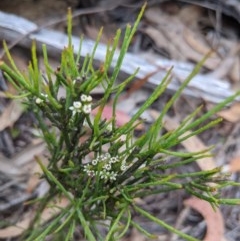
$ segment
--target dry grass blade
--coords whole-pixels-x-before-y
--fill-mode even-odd
[[[236,123],[240,121],[240,103],[238,102],[236,103],[235,103],[229,108],[222,110],[217,113],[218,115],[219,116],[228,121],[234,123]]]

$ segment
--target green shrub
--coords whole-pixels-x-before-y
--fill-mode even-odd
[[[79,68],[80,52],[78,56],[74,55],[71,39],[71,14],[68,15],[68,24],[69,44],[63,49],[60,68],[54,71],[49,64],[46,47],[43,45],[43,52],[46,75],[39,70],[35,43],[32,48],[32,61],[29,66],[28,73],[24,73],[17,69],[5,43],[5,50],[10,62],[10,67],[1,61],[0,67],[4,72],[5,77],[13,84],[26,104],[34,113],[38,121],[38,127],[47,146],[49,166],[44,166],[38,156],[36,158],[43,171],[43,177],[50,183],[50,190],[43,199],[38,200],[38,212],[30,227],[23,235],[23,240],[46,240],[46,236],[64,237],[64,240],[72,240],[77,225],[81,226],[87,240],[118,240],[125,235],[131,225],[150,237],[156,237],[131,218],[133,211],[187,240],[198,240],[175,229],[163,221],[155,217],[143,209],[136,200],[154,194],[184,190],[190,194],[206,200],[216,207],[222,204],[239,204],[239,200],[233,199],[225,199],[220,197],[220,189],[228,185],[236,185],[220,174],[221,167],[212,170],[189,173],[178,173],[165,170],[172,170],[176,167],[188,165],[197,160],[208,156],[207,151],[195,153],[179,152],[172,151],[174,147],[186,139],[211,127],[221,120],[217,119],[202,126],[211,116],[235,99],[239,92],[200,117],[197,117],[200,107],[184,120],[178,128],[161,136],[164,116],[189,82],[199,71],[205,59],[198,64],[165,106],[158,118],[145,133],[138,138],[134,137],[134,130],[140,124],[139,117],[165,91],[170,80],[170,71],[128,123],[121,126],[116,125],[116,106],[119,97],[125,88],[134,78],[134,74],[118,85],[116,81],[124,57],[144,10],[143,7],[133,27],[127,25],[120,51],[117,50],[121,32],[117,31],[112,43],[107,49],[105,61],[99,70],[93,67],[94,53],[98,45],[97,40],[93,53],[85,58]],[[41,213],[54,199],[64,197],[68,199],[68,207],[62,210],[46,224],[39,224]],[[102,113],[109,99],[113,95],[112,117],[107,120],[102,118]],[[93,90],[100,86],[104,89],[104,96],[98,100],[94,99],[92,95]],[[119,54],[114,70],[110,72],[114,54]],[[104,225],[107,231],[106,236],[99,231],[99,224]],[[170,164],[164,161],[168,157],[177,157],[175,162]],[[65,97],[58,98],[60,89],[64,89]],[[95,109],[96,113],[93,118],[91,112]],[[184,135],[188,130],[192,130],[191,134]]]

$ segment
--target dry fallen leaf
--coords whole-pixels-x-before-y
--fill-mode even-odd
[[[187,26],[188,26],[192,29],[196,31],[200,30],[199,29],[198,23],[199,25],[199,19],[202,18],[203,12],[204,14],[204,10],[201,6],[197,5],[191,4],[189,5],[187,5],[179,9],[181,10],[178,12],[178,16],[181,21]]]
[[[19,222],[14,226],[10,226],[6,228],[2,229],[0,229],[0,237],[3,238],[8,238],[8,239],[12,237],[16,237],[20,235],[24,232],[24,230],[28,228],[31,222],[31,219],[29,215],[28,216],[26,215],[23,220]]]
[[[150,38],[156,45],[156,47],[163,51],[167,53],[167,55],[171,56],[172,59],[177,59],[181,57],[181,54],[174,45],[170,44],[169,45],[169,41],[163,33],[154,27],[153,28],[150,24],[148,27],[147,25],[144,29],[140,30],[145,34],[150,37]]]
[[[205,41],[201,41],[199,37],[197,39],[195,36],[196,34],[190,28],[185,32],[186,28],[187,28],[185,24],[180,20],[178,16],[172,15],[168,15],[157,8],[148,8],[145,13],[145,17],[150,23],[154,24],[156,29],[158,29],[159,33],[157,36],[156,30],[151,37],[158,48],[162,47],[160,40],[159,42],[160,37],[156,37],[161,34],[169,41],[169,46],[173,45],[175,49],[173,53],[169,48],[167,50],[172,58],[176,53],[174,52],[178,51],[181,57],[180,60],[192,60],[196,62],[202,61],[203,56],[202,52],[206,53],[208,49],[210,50]],[[218,66],[221,61],[219,57],[215,55],[210,57],[205,61],[204,66],[210,69],[214,69]],[[188,39],[188,41],[185,40]]]
[[[18,120],[21,115],[23,111],[23,107],[22,106],[18,101],[14,100],[12,100],[10,104],[7,106],[5,108],[3,112],[0,117],[0,131],[1,131],[8,127],[13,126],[14,123]]]
[[[121,126],[127,123],[131,120],[131,117],[129,115],[122,111],[118,110],[116,110],[116,122],[117,126]],[[112,117],[112,112],[113,110],[111,106],[105,106],[102,113],[102,117],[103,119],[110,120]],[[93,116],[94,115],[96,115],[98,111],[98,108],[97,108],[92,111]],[[135,128],[137,129],[142,128],[142,125],[139,125]]]
[[[204,241],[223,241],[225,240],[224,235],[224,221],[221,213],[219,209],[217,209],[214,211],[212,207],[207,201],[199,199],[195,197],[192,197],[184,201],[185,205],[194,209],[202,215],[206,222],[207,226],[207,232],[205,236]]]
[[[116,122],[118,126],[121,126],[125,124],[130,121],[131,118],[125,113],[122,111],[116,111]],[[112,117],[112,112],[113,110],[111,106],[105,106],[103,111],[102,114],[102,118],[105,119],[110,120]],[[93,116],[94,115],[96,115],[98,111],[98,108],[97,108],[92,111]]]
[[[146,237],[137,230],[138,229],[133,228],[129,237],[122,240],[120,241],[147,241]]]
[[[205,55],[206,55],[211,51],[211,47],[206,43],[202,37],[203,36],[199,34],[195,32],[194,32],[188,28],[186,28],[184,29],[184,33],[183,35],[186,42],[190,47],[196,51],[204,56]],[[210,56],[217,58],[217,57],[216,53],[214,53]]]
[[[218,112],[217,115],[230,122],[235,123],[239,121],[240,121],[240,103],[236,103],[234,104],[229,108]]]
[[[234,158],[230,161],[230,163],[223,166],[222,168],[222,172],[229,172],[231,173],[240,172],[240,156],[238,156]]]

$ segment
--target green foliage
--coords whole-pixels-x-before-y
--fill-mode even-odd
[[[174,168],[187,165],[197,160],[208,156],[207,152],[189,153],[182,153],[173,151],[174,147],[186,139],[203,131],[219,122],[220,120],[211,121],[203,127],[201,124],[206,122],[211,116],[235,99],[239,92],[197,119],[199,108],[185,119],[178,128],[161,136],[160,134],[163,127],[163,117],[192,78],[197,74],[205,59],[196,66],[193,71],[165,106],[159,117],[146,133],[134,140],[133,131],[140,122],[139,117],[165,91],[170,80],[170,71],[130,121],[122,126],[116,125],[116,104],[121,93],[129,82],[134,78],[134,74],[120,84],[115,84],[124,57],[144,10],[143,7],[133,27],[127,26],[114,71],[109,75],[112,61],[120,39],[121,31],[117,31],[112,43],[107,49],[105,62],[99,69],[95,69],[93,65],[94,54],[99,42],[100,34],[92,53],[80,64],[80,53],[75,57],[71,41],[71,13],[68,14],[68,23],[69,45],[62,50],[61,65],[57,70],[53,70],[49,64],[46,46],[43,46],[43,52],[45,68],[45,75],[39,70],[35,42],[32,48],[32,61],[29,66],[28,73],[23,73],[17,69],[5,43],[5,50],[10,61],[10,67],[2,62],[0,66],[8,80],[12,83],[19,92],[20,96],[25,98],[25,103],[33,110],[38,122],[38,127],[48,148],[48,167],[44,166],[40,159],[36,158],[44,173],[43,177],[50,183],[50,192],[39,201],[39,210],[30,228],[24,234],[24,240],[46,240],[47,235],[52,235],[58,240],[59,235],[63,234],[66,240],[72,240],[75,228],[80,224],[84,232],[85,237],[90,241],[101,240],[118,240],[125,235],[129,227],[133,226],[150,237],[155,237],[133,220],[131,215],[132,211],[160,225],[187,240],[198,240],[175,229],[166,223],[147,212],[136,202],[136,198],[184,189],[191,194],[208,201],[215,207],[221,204],[239,204],[239,200],[221,198],[219,190],[227,185],[237,185],[229,181],[225,177],[219,178],[221,169],[188,173],[176,173]],[[64,209],[47,224],[40,225],[41,212],[54,198],[66,196],[69,202],[68,208]],[[114,96],[112,117],[109,121],[102,118],[104,108],[109,99],[110,95]],[[104,96],[99,100],[93,99],[92,94],[93,90],[100,85],[104,90]],[[100,224],[105,226],[107,234],[103,235],[98,228]],[[169,163],[164,160],[170,157],[177,157],[175,162]],[[97,109],[96,114],[93,118],[91,113],[93,109]],[[65,95],[59,98],[59,92],[64,90]],[[188,130],[192,130],[191,134],[184,135]],[[215,183],[214,187],[208,184]]]

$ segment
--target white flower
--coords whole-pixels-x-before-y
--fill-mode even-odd
[[[102,161],[106,161],[108,159],[106,155],[102,155],[98,158]]]
[[[76,83],[81,81],[83,79],[79,76],[77,77],[75,77],[77,78],[73,80],[73,84],[75,85]]]
[[[89,114],[91,112],[92,108],[91,109],[91,104],[88,104],[83,106],[83,111],[85,114]]]
[[[74,101],[73,106],[74,108],[79,109],[80,109],[82,105],[81,102],[77,101]]]
[[[83,170],[86,172],[90,170],[91,168],[89,164],[88,164],[86,165],[85,165]]]
[[[102,167],[107,170],[111,170],[111,164],[106,164]]]
[[[87,95],[87,100],[85,101],[90,102],[92,101],[92,97],[89,95],[88,97]]]
[[[121,160],[118,155],[113,157],[111,157],[110,153],[105,153],[103,154],[98,154],[95,159],[92,160],[91,163],[84,166],[84,170],[87,174],[88,176],[92,177],[99,176],[99,178],[105,182],[106,181],[112,181],[116,180],[118,173],[125,171],[128,167],[125,160]],[[121,166],[118,165],[120,164],[116,164],[114,163],[119,163],[120,161]]]
[[[125,162],[124,161],[121,165],[120,169],[122,170],[120,171],[125,171],[127,168],[127,166]]]
[[[107,180],[110,174],[110,173],[104,170],[105,171],[100,171],[99,175],[100,173],[100,179],[104,179]]]
[[[87,175],[91,177],[95,176],[95,173],[92,169],[91,171],[91,167],[88,163],[86,166],[85,164],[83,171],[87,173]]]
[[[106,128],[107,131],[110,132],[113,130],[112,125],[113,124],[108,124]]]
[[[40,104],[44,102],[44,100],[40,98],[36,98],[36,101],[35,99],[36,104]],[[44,97],[45,100],[48,96],[46,95],[48,94],[45,94],[41,93],[41,96]]]
[[[41,93],[41,97],[42,96],[46,98],[49,96],[46,94]]]
[[[114,163],[119,162],[119,159],[116,157],[111,157],[110,162],[110,163]]]
[[[74,101],[73,104],[74,105],[68,108],[72,111],[73,116],[74,115],[77,113],[80,113],[81,111],[82,103],[78,101]]]
[[[105,161],[109,159],[110,157],[111,159],[111,155],[109,153],[105,153],[105,154],[100,155],[97,157],[99,161]]]
[[[82,94],[81,96],[81,100],[82,102],[86,102],[87,96],[88,95]]]
[[[98,161],[98,159],[93,159],[92,161],[92,165],[95,165],[93,166],[97,165]]]
[[[92,97],[89,95],[82,94],[81,97],[81,101],[84,102],[91,102],[92,101]]]
[[[113,171],[111,172],[104,170],[99,172],[100,178],[101,179],[109,180],[112,181],[116,180],[117,174],[117,173]]]
[[[35,100],[36,104],[40,104],[44,101],[42,99],[38,98]]]
[[[87,171],[88,176],[93,177],[95,176],[95,172],[92,170],[88,170],[90,171]]]
[[[116,180],[117,173],[112,171],[109,176],[109,179],[112,181]]]

